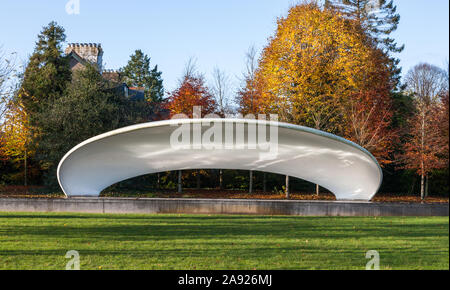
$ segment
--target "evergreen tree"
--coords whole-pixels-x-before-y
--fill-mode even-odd
[[[152,70],[150,67],[150,57],[142,52],[141,50],[136,50],[134,54],[132,54],[128,63],[122,70],[123,72],[124,79],[127,85],[131,87],[143,87],[145,90],[146,97],[148,101],[155,102],[160,102],[163,100],[164,92],[163,86],[162,73],[158,69],[157,64]]]
[[[61,158],[74,146],[91,137],[134,123],[136,112],[130,112],[129,105],[133,102],[109,86],[108,82],[104,80],[95,67],[89,64],[86,68],[74,72],[73,79],[63,94],[50,105],[48,109],[38,114],[38,120],[41,127],[41,133],[38,140],[39,146],[38,158],[41,162],[43,169],[47,170],[46,184],[51,185],[56,185],[56,168]]]
[[[404,49],[404,45],[399,46],[393,38],[389,37],[391,33],[397,30],[400,19],[400,16],[397,12],[397,7],[394,5],[393,0],[325,0],[325,7],[328,9],[334,9],[343,14],[346,18],[358,21],[361,27],[376,43],[379,47],[383,49],[386,54],[395,53],[401,53]],[[400,60],[394,57],[391,57],[390,69],[394,85],[397,87],[400,81],[401,68],[398,67]]]
[[[31,124],[36,127],[35,113],[45,110],[45,107],[61,96],[71,78],[71,72],[68,60],[63,53],[62,46],[66,38],[64,28],[60,26],[55,22],[50,22],[41,32],[38,36],[38,40],[36,43],[35,49],[29,60],[29,62],[24,74],[20,94],[23,105],[30,117]]]

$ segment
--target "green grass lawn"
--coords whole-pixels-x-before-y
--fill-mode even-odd
[[[417,218],[413,217],[377,218],[307,217],[158,215],[47,214],[23,213],[0,213],[0,269],[64,269],[68,259],[64,257],[68,250],[76,250],[80,253],[81,269],[290,269],[364,269],[367,262],[365,255],[368,250],[377,250],[380,255],[380,268],[385,269],[449,269],[449,217]]]

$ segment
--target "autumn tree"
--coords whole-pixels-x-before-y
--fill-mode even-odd
[[[252,45],[248,50],[245,55],[245,66],[246,68],[243,74],[242,84],[238,91],[236,95],[236,102],[238,105],[238,111],[243,115],[251,114],[255,115],[264,111],[262,104],[262,90],[261,86],[262,80],[257,80],[256,75],[258,68],[257,49]]]
[[[183,75],[180,81],[179,87],[169,93],[169,96],[166,102],[165,107],[170,110],[171,117],[179,114],[183,114],[190,118],[194,118],[194,111],[194,107],[201,107],[201,115],[203,117],[209,114],[218,113],[216,100],[210,88],[206,84],[204,76],[197,71],[196,65],[194,59],[189,59],[185,67]],[[198,186],[200,186],[200,176],[205,174],[206,172],[202,170],[198,170],[192,173],[196,177]],[[178,173],[178,188],[181,189],[181,178],[182,174],[180,170]],[[200,116],[195,116],[197,118]]]
[[[364,33],[356,20],[346,19],[333,9],[323,9],[314,2],[295,6],[290,9],[287,17],[279,19],[275,35],[263,51],[256,74],[256,83],[261,85],[261,106],[264,113],[277,113],[280,120],[298,124],[333,133],[346,137],[367,148],[382,161],[386,160],[395,134],[390,131],[392,108],[389,94],[392,88],[388,66],[389,60],[386,56],[370,39],[370,35]]]
[[[147,100],[158,103],[162,101],[164,96],[163,80],[161,76],[162,74],[158,69],[157,64],[151,69],[150,62],[150,57],[142,52],[141,50],[136,50],[132,56],[131,54],[128,64],[122,69],[124,80],[128,86],[133,87],[140,87],[144,88],[146,97]]]
[[[196,71],[195,65],[190,61],[187,65],[183,76],[180,81],[179,87],[170,92],[165,107],[170,110],[172,116],[179,114],[184,114],[192,119],[193,115],[193,110],[195,106],[201,106],[201,114],[203,116],[217,112],[215,98],[206,84],[204,76]]]
[[[406,79],[408,90],[412,92],[415,100],[416,114],[410,121],[410,137],[408,141],[405,145],[405,153],[400,158],[405,164],[404,168],[416,170],[421,178],[421,199],[426,198],[425,184],[431,171],[446,166],[446,161],[442,156],[448,152],[448,141],[442,137],[442,126],[440,117],[445,107],[440,99],[446,87],[447,81],[444,70],[429,64],[423,63],[417,65],[408,72]]]
[[[440,128],[440,143],[443,144],[443,148],[441,148],[442,153],[441,157],[441,161],[448,169],[449,161],[449,102],[449,75],[450,67],[447,62],[447,71],[444,72],[443,81],[443,85],[441,94],[440,99],[440,106],[438,119],[439,119],[438,123]]]
[[[0,182],[3,183],[4,181],[5,174],[9,171],[10,166],[8,165],[12,164],[9,162],[10,157],[6,155],[4,148],[4,140],[2,131],[0,131]]]
[[[386,135],[392,113],[389,95],[392,86],[389,79],[388,58],[366,39],[370,36],[362,32],[356,21],[345,20],[333,10],[322,10],[316,3],[306,3],[291,8],[287,17],[278,20],[278,27],[275,35],[263,52],[256,75],[257,83],[262,84],[262,94],[264,111],[277,112],[282,120],[345,136],[368,148],[384,152],[386,143],[381,141]]]
[[[16,162],[20,162],[23,161],[24,175],[24,185],[27,186],[27,167],[28,157],[32,154],[31,150],[32,134],[29,124],[29,119],[24,107],[19,100],[11,100],[8,105],[4,122],[1,127],[1,135],[2,151],[4,155],[8,156]]]
[[[291,122],[330,132],[339,132],[342,124],[342,115],[340,103],[350,93],[358,91],[357,84],[360,76],[365,69],[370,53],[356,27],[350,25],[332,11],[328,10],[323,11],[316,3],[308,3],[295,6],[290,9],[287,17],[279,19],[276,34],[270,41],[269,45],[263,51],[256,77],[257,83],[262,84],[262,99],[264,111],[278,113],[280,120]]]
[[[443,160],[448,166],[449,158],[449,143],[448,145],[449,137],[449,93],[448,88],[447,90],[443,92],[441,100],[442,103],[440,113],[439,119],[439,123],[441,128],[441,143],[444,144],[445,148],[441,149],[443,150]]]
[[[390,80],[390,74],[388,66],[389,61],[383,53],[375,47],[371,52],[369,60],[365,65],[366,69],[360,77],[357,85],[358,91],[352,94],[342,103],[345,122],[343,129],[343,136],[353,141],[371,152],[378,160],[382,166],[392,163],[392,156],[394,149],[394,145],[398,140],[398,136],[399,130],[393,126],[394,104],[391,94],[392,86]]]

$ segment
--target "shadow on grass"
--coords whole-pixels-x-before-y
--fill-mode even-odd
[[[181,219],[200,220],[221,220],[225,219],[230,220],[238,220],[242,219],[251,220],[284,219],[290,220],[295,219],[304,219],[317,220],[338,218],[341,219],[352,219],[352,217],[325,217],[327,216],[315,217],[287,216],[267,215],[262,216],[258,215],[209,215],[205,214],[201,215],[171,214],[150,214],[146,215],[140,214],[132,215],[134,214],[122,214],[124,215],[116,214],[63,214],[59,213],[49,214],[34,213],[20,214],[13,213],[9,214],[0,214],[0,219],[5,218],[35,219],[92,219],[127,220],[156,220],[160,219],[167,220],[177,220]],[[363,219],[374,219],[371,217],[360,217]]]
[[[400,224],[382,220],[378,221],[372,220],[358,223],[353,219],[345,219],[341,220],[318,218],[307,219],[263,218],[236,217],[206,218],[198,218],[184,217],[167,219],[161,217],[144,219],[138,218],[131,222],[126,219],[120,218],[116,220],[94,220],[95,224],[85,222],[77,216],[66,216],[66,225],[57,224],[49,225],[42,225],[37,219],[34,224],[8,226],[7,223],[0,228],[0,234],[11,238],[26,235],[56,238],[60,237],[69,238],[82,238],[90,240],[130,241],[167,240],[198,240],[218,238],[240,237],[267,238],[270,242],[270,238],[297,239],[348,239],[373,238],[415,238],[448,237],[448,224],[436,223],[428,223],[424,225],[417,223]]]
[[[193,247],[197,246],[189,243],[182,248],[168,249],[161,248],[145,249],[78,249],[82,262],[87,261],[83,269],[94,268],[103,263],[109,264],[114,268],[135,268],[139,269],[154,268],[157,263],[173,269],[233,269],[250,269],[256,267],[263,269],[364,269],[366,261],[365,254],[367,250],[363,247],[355,247],[350,245],[346,247],[296,246],[270,247],[264,246],[248,248],[241,247],[230,249],[217,244],[213,247],[206,245],[200,249]],[[377,249],[382,253],[383,260],[383,266],[393,265],[404,268],[439,267],[443,269],[447,267],[441,258],[449,255],[447,250],[435,250],[432,246],[421,248],[421,251],[386,247]],[[65,250],[26,250],[0,250],[0,257],[5,256],[13,260],[32,261],[39,260],[48,262],[52,260],[52,267],[63,269],[67,261],[64,257]],[[436,261],[443,263],[435,266]],[[417,260],[421,260],[420,265]]]
[[[105,256],[137,256],[144,257],[149,256],[162,257],[166,257],[175,255],[180,258],[196,257],[201,258],[208,256],[216,256],[218,252],[216,249],[158,249],[142,250],[136,249],[128,250],[89,250],[85,249],[79,251],[80,255]],[[225,250],[221,250],[221,253],[226,253],[233,256],[242,258],[259,257],[278,256],[280,252],[293,251],[298,251],[304,254],[321,254],[325,255],[323,248],[315,247],[307,247],[297,246],[295,247],[260,247],[248,249],[241,249],[243,248]],[[48,256],[64,256],[66,252],[65,250],[28,250],[0,250],[0,255],[17,256],[33,256],[37,255]],[[366,253],[358,249],[346,249],[344,250],[339,250],[339,254],[346,255],[353,255],[360,260],[360,256]],[[391,250],[386,248],[382,250],[384,255],[389,255],[398,253],[398,250]],[[440,255],[449,253],[445,251],[434,251],[431,255]],[[331,247],[329,250],[333,250]]]

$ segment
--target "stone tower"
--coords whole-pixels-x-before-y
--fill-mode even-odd
[[[99,71],[102,72],[102,64],[103,50],[101,44],[89,43],[70,43],[65,51],[66,55],[72,54],[73,57],[71,58],[70,63],[71,69],[77,69],[85,66],[84,62],[88,62],[94,65],[96,65]]]

